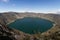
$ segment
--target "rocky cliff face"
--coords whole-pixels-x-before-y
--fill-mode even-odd
[[[29,12],[25,13],[21,13],[11,12],[7,12],[5,13],[0,13],[0,40],[60,40],[60,15],[56,14],[50,14],[36,13],[27,13]],[[7,26],[8,23],[13,22],[17,19],[20,19],[25,17],[36,17],[43,18],[49,20],[53,22],[55,22],[55,26],[54,26],[49,30],[48,31],[41,34],[39,33],[34,35],[26,34],[18,30],[12,28],[12,29]]]

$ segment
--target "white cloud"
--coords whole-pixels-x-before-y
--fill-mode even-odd
[[[3,2],[9,2],[9,0],[0,0]]]

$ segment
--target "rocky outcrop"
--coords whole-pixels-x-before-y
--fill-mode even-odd
[[[15,36],[11,36],[13,35],[11,32],[12,29],[11,29],[6,26],[0,24],[0,40],[17,40],[13,37]]]

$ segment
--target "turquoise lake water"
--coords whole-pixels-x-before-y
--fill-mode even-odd
[[[14,28],[24,32],[26,33],[33,34],[38,32],[42,32],[41,33],[46,31],[50,29],[53,25],[54,24],[50,21],[45,19],[39,18],[25,17],[27,18],[19,19],[18,19],[14,22],[13,22],[8,25],[10,28]]]

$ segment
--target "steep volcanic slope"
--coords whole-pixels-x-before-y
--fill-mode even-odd
[[[0,16],[1,14],[1,18],[7,22],[9,22],[16,19],[16,18],[15,14],[11,13],[4,13],[2,14],[1,12]]]
[[[40,40],[60,40],[60,15],[57,14],[43,14],[43,13],[40,14],[40,13],[16,13],[16,12],[7,12],[7,13],[0,13],[0,34],[2,35],[0,36],[0,40],[2,36],[2,40],[3,40],[4,37],[7,40],[5,37],[10,38],[11,40],[15,40],[16,38],[17,40],[28,40],[29,39],[29,40],[32,40],[33,39],[34,40],[34,39],[40,39]],[[16,20],[16,19],[24,18],[24,17],[39,17],[39,18],[43,18],[55,22],[55,26],[53,26],[54,27],[49,30],[47,32],[44,33],[42,33],[43,35],[40,34],[36,34],[36,35],[29,35],[29,34],[26,34],[22,32],[17,30],[19,30],[11,29],[8,26],[5,25]],[[20,35],[18,36],[18,35]],[[40,35],[38,36],[38,35]],[[40,37],[40,36],[42,36]],[[12,39],[12,38],[14,38]],[[2,30],[2,31],[1,31]]]
[[[51,20],[49,19],[53,20],[51,19],[56,20],[52,17],[56,17],[54,15],[46,14],[40,13],[42,14],[38,13],[20,13],[12,12],[9,12],[5,13],[0,13],[0,17],[4,19],[4,21],[5,19],[7,23],[12,22],[14,20],[26,17],[38,17],[47,19]],[[58,15],[57,14],[57,16],[58,16]]]

